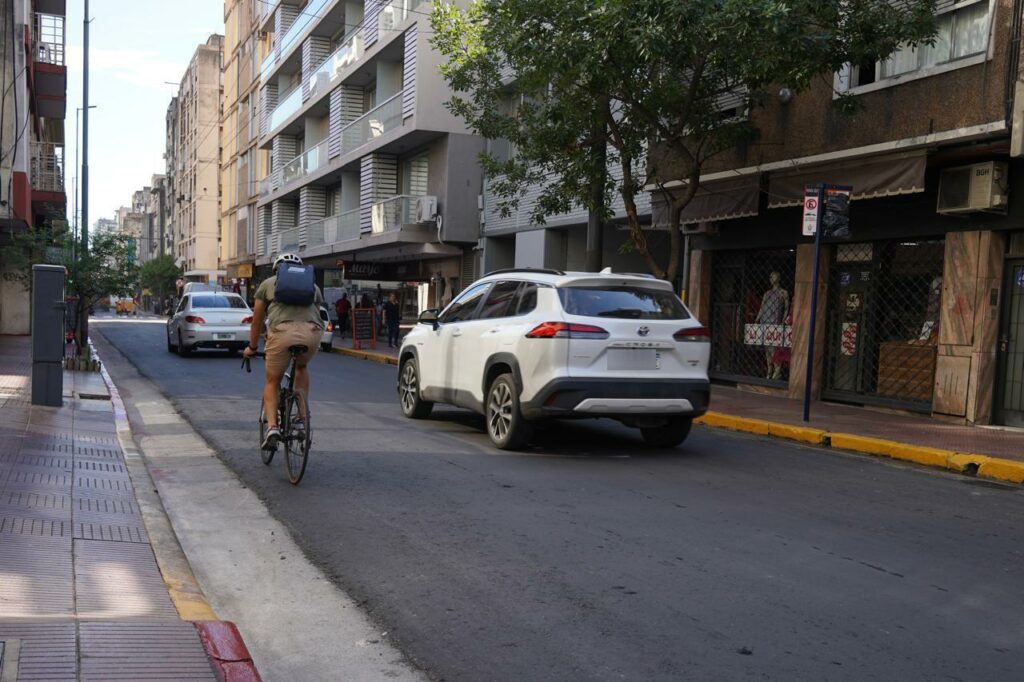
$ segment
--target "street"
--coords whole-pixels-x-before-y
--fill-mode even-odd
[[[166,353],[163,320],[95,320],[93,326],[151,380],[290,531],[305,553],[357,602],[413,662],[437,680],[921,679],[1008,680],[1024,677],[1024,489],[884,461],[700,427],[677,451],[646,449],[635,431],[604,422],[558,423],[543,427],[529,452],[505,453],[490,447],[479,416],[438,405],[431,419],[417,422],[402,418],[395,395],[395,367],[321,353],[313,364],[312,417],[314,447],[306,477],[297,489],[286,482],[280,457],[265,468],[257,455],[256,422],[263,366],[246,375],[238,358],[204,352],[185,359]]]

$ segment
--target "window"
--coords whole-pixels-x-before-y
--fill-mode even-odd
[[[184,311],[188,303],[189,298],[187,296],[182,298],[176,310],[176,314]]]
[[[525,315],[535,310],[537,303],[537,297],[538,285],[531,282],[525,283],[520,291],[517,307],[515,315]]]
[[[482,298],[488,290],[490,283],[483,283],[470,288],[450,304],[439,320],[442,324],[465,321],[471,319],[479,304]]]
[[[959,2],[952,0],[939,0],[940,13],[936,16],[937,28],[934,45],[907,46],[899,49],[888,58],[880,62],[846,66],[838,76],[838,90],[844,91],[931,68],[944,65],[953,65],[958,60],[985,53],[988,47],[990,2],[986,0]]]
[[[192,309],[246,309],[247,305],[241,297],[210,294],[193,296]]]
[[[629,285],[622,286],[568,287],[557,289],[565,312],[572,315],[626,319],[681,320],[689,318],[689,314],[673,292],[662,289],[651,289]]]
[[[511,315],[515,306],[517,293],[520,287],[520,281],[497,282],[490,291],[477,319],[492,319],[506,317]]]
[[[403,194],[413,196],[425,196],[428,192],[429,153],[422,153],[411,158],[404,160],[402,164],[402,181],[401,185]]]

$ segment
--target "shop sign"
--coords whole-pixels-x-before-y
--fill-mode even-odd
[[[252,278],[253,274],[253,265],[249,263],[239,264],[237,270],[237,278]]]
[[[347,261],[340,259],[336,262],[336,266],[344,271],[344,278],[350,280],[368,280],[401,281],[416,279],[419,277],[419,263],[388,263],[357,261]]]
[[[361,348],[364,343],[369,343],[374,348],[376,348],[376,310],[373,308],[356,308],[352,310],[352,325],[354,346],[355,350]]]
[[[753,346],[774,347],[791,347],[792,339],[792,326],[780,324],[745,324],[744,329],[744,344]]]
[[[802,232],[804,236],[814,236],[817,231],[818,218],[820,207],[820,189],[816,186],[807,186],[805,190],[803,206],[803,215]]]
[[[858,323],[854,322],[844,322],[842,325],[842,330],[840,344],[840,350],[842,355],[847,356],[856,356],[858,335]]]

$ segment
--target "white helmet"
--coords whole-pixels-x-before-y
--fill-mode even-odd
[[[299,265],[303,265],[302,259],[294,253],[287,252],[278,255],[273,263],[273,269],[276,270],[281,263],[290,263]]]

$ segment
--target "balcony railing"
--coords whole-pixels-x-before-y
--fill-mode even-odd
[[[299,240],[300,228],[298,227],[281,231],[279,237],[279,252],[296,251],[299,247]]]
[[[399,195],[372,205],[372,233],[381,233],[398,229],[403,225],[415,223],[416,203],[418,197],[407,195]]]
[[[330,88],[339,78],[344,70],[358,62],[364,52],[364,46],[360,27],[355,28],[336,51],[330,56],[314,71],[310,74],[307,80],[311,100],[315,94],[327,92]]]
[[[413,10],[421,4],[424,0],[393,0],[382,7],[378,16],[378,29],[380,33],[395,30],[409,15]]]
[[[290,117],[300,110],[302,103],[302,96],[301,87],[295,87],[282,99],[271,113],[269,121],[268,131],[273,131],[285,122]]]
[[[31,184],[33,189],[48,192],[64,192],[64,147],[53,143],[41,142],[32,142],[30,150],[31,154]]]
[[[306,227],[306,242],[307,248],[351,240],[358,239],[360,235],[360,209],[357,208],[334,216],[330,216],[310,224]]]
[[[326,139],[285,164],[282,168],[280,183],[283,185],[310,174],[314,172],[327,162],[328,141]]]
[[[260,196],[262,197],[267,195],[280,186],[280,170],[274,171],[260,181]]]
[[[387,132],[400,127],[402,123],[402,91],[392,97],[343,128],[341,132],[342,144],[341,154],[347,154],[355,150]]]
[[[61,16],[41,13],[35,13],[33,27],[33,37],[35,49],[35,54],[34,58],[36,62],[61,66],[65,65],[65,17]]]
[[[295,20],[282,37],[279,43],[267,57],[261,66],[261,75],[263,82],[267,82],[271,73],[277,62],[279,57],[285,55],[293,45],[297,43],[302,36],[321,16],[322,11],[330,4],[331,0],[312,0],[299,13]]]

